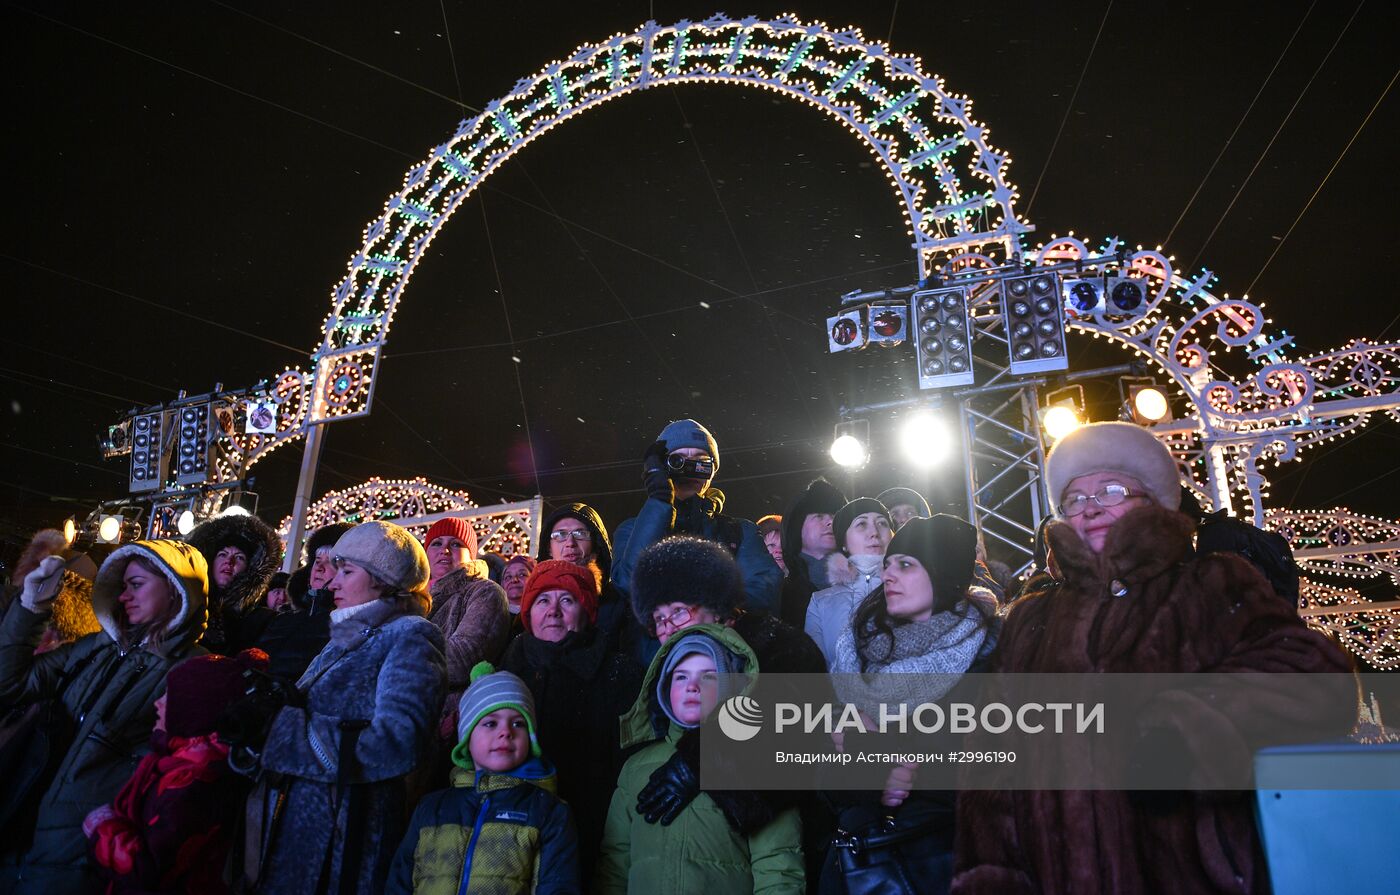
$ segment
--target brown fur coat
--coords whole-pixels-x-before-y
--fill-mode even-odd
[[[1112,528],[1101,554],[1094,554],[1067,524],[1052,525],[1048,536],[1064,583],[1014,604],[1003,626],[994,668],[1004,672],[1347,672],[1350,664],[1336,646],[1304,624],[1245,559],[1230,555],[1194,556],[1191,538],[1193,523],[1184,515],[1152,506],[1131,510]],[[966,791],[959,796],[955,893],[1050,893],[1267,892],[1270,886],[1253,817],[1252,794],[1219,791],[1184,793],[1166,811],[1142,809],[1122,791]],[[1228,742],[1233,731],[1240,759],[1247,760],[1253,749],[1239,734],[1238,722],[1285,713],[1295,701],[1280,698],[1237,705],[1190,706],[1191,724],[1211,724],[1211,743]],[[1338,693],[1335,717],[1290,717],[1301,738],[1343,735],[1354,715],[1350,693]],[[1316,678],[1319,687],[1330,688],[1346,681],[1339,673]],[[1115,579],[1128,589],[1123,598],[1109,595]],[[1178,729],[1189,748],[1194,728]],[[1191,756],[1204,763],[1221,756]]]

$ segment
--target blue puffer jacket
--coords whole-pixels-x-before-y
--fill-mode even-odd
[[[452,788],[431,793],[419,803],[391,866],[385,892],[394,895],[455,895],[460,892],[529,893],[536,895],[570,895],[581,892],[576,834],[569,807],[554,795],[554,772],[546,759],[531,759],[507,775],[453,769]]]
[[[721,544],[733,553],[742,574],[748,609],[778,613],[782,573],[767,550],[754,523],[721,515],[724,495],[715,488],[674,505],[649,497],[637,516],[623,522],[615,532],[614,541],[616,551],[613,561],[611,579],[618,589],[629,596],[632,572],[640,555],[646,548],[670,535],[689,534]]]

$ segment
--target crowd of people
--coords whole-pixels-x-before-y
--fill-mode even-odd
[[[41,531],[6,584],[0,618],[0,763],[10,791],[0,799],[0,890],[18,893],[801,893],[1268,892],[1271,885],[1247,794],[1185,791],[1151,799],[1136,791],[946,791],[918,787],[918,765],[891,763],[871,791],[790,792],[701,788],[699,734],[705,718],[764,674],[809,673],[829,682],[834,700],[865,707],[875,680],[882,698],[912,705],[946,700],[963,675],[980,672],[1348,672],[1350,663],[1242,556],[1198,550],[1172,456],[1148,431],[1127,423],[1090,424],[1062,439],[1048,456],[1045,480],[1057,514],[1042,532],[1036,569],[1022,582],[987,560],[976,529],[903,487],[851,499],[820,478],[777,513],[751,521],[724,514],[718,442],[698,421],[671,421],[643,455],[643,504],[611,532],[592,506],[573,502],[544,518],[537,556],[482,554],[469,520],[441,518],[421,538],[388,521],[329,525],[310,534],[290,575],[279,573],[281,545],[272,529],[252,515],[224,515],[202,523],[183,541],[134,541],[102,555]],[[1332,716],[1290,718],[1301,740],[1345,735],[1355,713],[1341,697]],[[1276,704],[1239,705],[1216,720],[1244,731],[1254,716],[1285,711]],[[1184,717],[1168,737],[1189,752],[1194,734]]]

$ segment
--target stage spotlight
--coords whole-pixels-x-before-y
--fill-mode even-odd
[[[191,510],[187,509],[179,514],[176,521],[176,526],[178,533],[182,536],[188,536],[196,526],[196,519],[194,514]]]
[[[1141,424],[1160,422],[1170,416],[1170,404],[1165,394],[1158,388],[1154,386],[1133,386],[1130,391],[1133,413]]]
[[[218,515],[222,517],[231,516],[248,516],[252,513],[245,507],[237,504],[233,504],[222,510]]]
[[[113,544],[121,542],[123,518],[119,515],[101,515],[97,532],[97,539],[100,543]]]
[[[164,414],[161,410],[137,416],[132,423],[131,456],[129,483],[129,490],[134,493],[158,490],[163,487],[168,467],[163,428]]]
[[[1021,375],[1068,369],[1065,335],[1065,323],[1058,277],[1050,273],[1037,273],[1008,279],[1002,282],[1002,315],[1010,353],[1009,368],[1011,375]]]
[[[1073,407],[1063,404],[1047,407],[1042,414],[1042,424],[1047,434],[1052,440],[1057,441],[1081,426],[1083,422]]]
[[[911,298],[911,316],[916,347],[917,371],[921,390],[973,384],[972,336],[967,308],[967,294],[962,288],[916,292]]]
[[[838,422],[835,427],[834,439],[830,449],[830,454],[834,462],[853,471],[864,466],[869,461],[869,422],[865,418]]]
[[[202,484],[209,476],[209,450],[211,442],[209,435],[210,403],[204,403],[183,407],[176,414],[178,428],[176,455],[177,459],[176,482],[180,485]]]
[[[931,412],[921,411],[910,416],[903,421],[900,433],[900,446],[907,460],[917,466],[933,466],[945,460],[951,451],[952,441],[949,431],[941,419]]]
[[[868,344],[868,305],[861,305],[845,310],[827,320],[828,341],[829,353],[863,349]]]
[[[835,462],[843,467],[856,468],[863,466],[869,457],[866,448],[858,439],[851,435],[842,435],[834,440],[830,449],[830,455]]]
[[[77,527],[74,518],[70,517],[64,521],[62,531],[66,544],[72,545],[76,538],[77,534]]]
[[[902,303],[898,305],[874,305],[870,306],[869,331],[869,344],[885,347],[892,347],[901,343],[906,339],[908,308]]]

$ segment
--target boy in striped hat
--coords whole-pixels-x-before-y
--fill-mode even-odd
[[[431,895],[473,891],[511,893],[578,892],[580,887],[576,833],[569,806],[556,797],[554,767],[541,753],[536,739],[533,698],[521,678],[482,662],[472,669],[471,681],[458,706],[458,743],[452,752],[453,768],[450,788],[429,794],[419,804],[391,867],[386,892]]]

